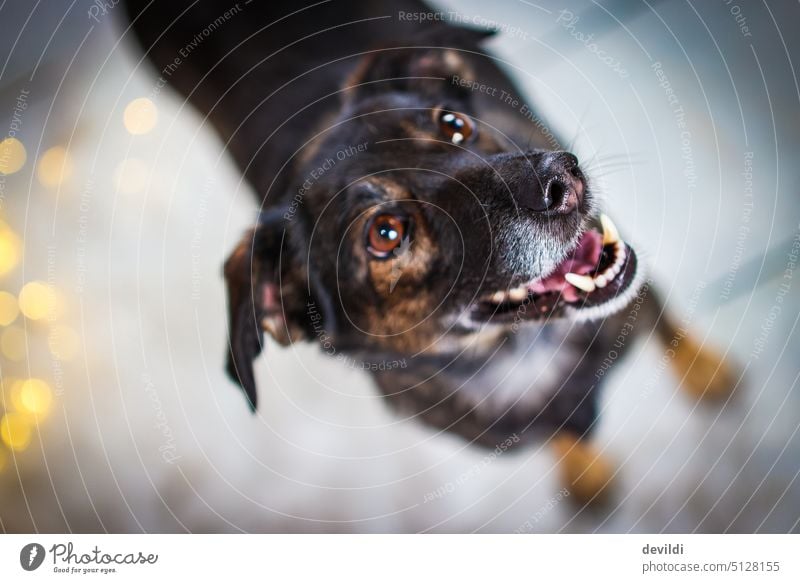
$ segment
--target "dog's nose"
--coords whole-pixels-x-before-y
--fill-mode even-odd
[[[578,160],[573,154],[566,152],[554,152],[542,157],[537,165],[536,172],[536,184],[532,189],[531,195],[523,198],[523,204],[532,210],[552,214],[569,214],[577,208],[583,199],[585,185],[583,176],[578,164]]]

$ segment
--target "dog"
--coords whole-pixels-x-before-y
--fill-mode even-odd
[[[162,2],[126,1],[132,31],[162,79],[211,121],[247,180],[262,197],[259,221],[243,238],[223,267],[228,291],[229,350],[227,369],[255,411],[257,396],[253,365],[264,346],[264,332],[280,345],[309,341],[364,363],[388,405],[439,430],[457,434],[473,444],[492,448],[514,436],[514,447],[545,438],[558,452],[563,480],[578,501],[602,500],[614,467],[591,447],[589,439],[597,423],[597,399],[609,366],[616,366],[635,339],[652,331],[671,354],[670,363],[688,391],[698,397],[721,397],[733,386],[730,368],[717,354],[693,341],[668,315],[633,248],[625,242],[612,220],[599,209],[590,177],[482,45],[495,31],[452,24],[418,0],[224,3],[207,0]],[[403,368],[384,364],[403,361]]]

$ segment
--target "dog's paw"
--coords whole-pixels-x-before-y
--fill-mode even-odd
[[[563,432],[553,438],[552,442],[558,462],[562,484],[574,498],[575,503],[581,505],[601,505],[607,501],[613,488],[613,479],[614,473],[613,466],[605,457],[586,441],[579,438],[574,434]]]
[[[727,399],[736,387],[737,379],[734,368],[715,349],[708,346],[699,345],[690,338],[684,338],[676,348],[673,366],[677,375],[681,382],[681,389],[688,395],[697,400],[712,401],[721,401]]]

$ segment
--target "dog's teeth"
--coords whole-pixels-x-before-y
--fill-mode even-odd
[[[494,293],[491,297],[491,301],[496,304],[500,304],[504,302],[506,297],[506,293],[502,291],[499,291]]]
[[[589,276],[572,273],[568,273],[564,275],[566,281],[575,287],[588,293],[594,291],[596,287],[594,280]]]
[[[603,232],[603,245],[615,243],[619,241],[620,239],[618,231],[615,225],[609,217],[604,214],[600,214],[600,220]]]
[[[594,276],[592,280],[596,288],[603,288],[616,278],[617,275],[621,272],[625,262],[626,256],[626,248],[623,241],[618,240],[613,242],[613,253],[614,261],[604,271]],[[572,274],[568,274],[567,280],[575,286],[585,291],[593,291],[587,289],[580,283],[576,283],[574,278],[579,277],[585,277]],[[616,230],[604,214],[603,224],[611,226],[605,229],[605,233],[612,233],[616,234]]]
[[[625,262],[626,256],[626,252],[624,243],[620,241],[614,244],[615,253],[615,257],[614,262],[611,269],[615,269],[617,273],[621,270]]]
[[[516,288],[508,291],[508,296],[511,300],[515,302],[519,302],[523,301],[527,298],[528,294],[527,289],[523,288]]]

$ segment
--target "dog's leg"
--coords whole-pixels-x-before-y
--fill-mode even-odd
[[[680,382],[681,389],[687,394],[696,399],[715,401],[725,400],[730,396],[736,385],[736,377],[732,368],[715,348],[706,343],[701,344],[686,330],[676,325],[669,316],[663,317],[658,331],[664,347],[672,357],[670,362],[674,373]]]
[[[653,321],[658,338],[669,360],[671,369],[679,381],[681,389],[688,395],[697,400],[719,401],[727,399],[735,388],[737,380],[734,367],[730,365],[716,349],[707,343],[699,343],[686,327],[681,325],[665,309],[657,294],[652,289],[648,291],[647,309]]]
[[[608,497],[614,472],[612,464],[586,440],[569,431],[562,431],[553,437],[551,441],[558,463],[562,485],[567,489],[577,504],[602,504]]]

